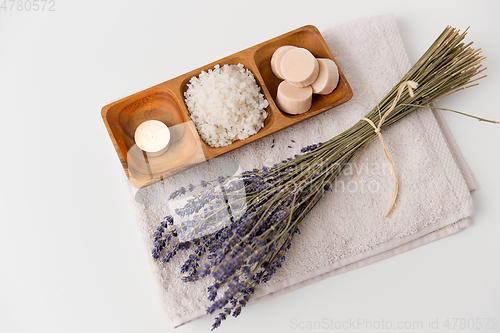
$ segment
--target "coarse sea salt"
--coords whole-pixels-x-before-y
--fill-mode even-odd
[[[212,147],[221,147],[226,146],[237,140],[243,140],[256,133],[264,126],[264,122],[267,117],[266,109],[269,104],[262,94],[253,74],[241,64],[235,65],[226,64],[221,67],[217,65],[206,72],[202,71],[198,77],[192,77],[187,85],[189,87],[184,94],[186,105],[199,134],[205,143]]]

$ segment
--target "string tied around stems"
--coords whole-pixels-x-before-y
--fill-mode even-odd
[[[396,171],[393,163],[390,157],[380,130],[387,116],[393,111],[397,104],[405,88],[407,88],[409,93],[410,97],[414,97],[413,89],[417,89],[419,83],[410,80],[403,82],[399,85],[396,97],[394,99],[389,109],[380,119],[378,125],[375,125],[373,121],[363,116],[360,120],[364,120],[374,128],[374,131],[379,138],[383,148],[386,156],[390,164],[393,171],[395,182],[395,186],[391,203],[389,208],[385,214],[384,217],[388,216],[395,204],[397,198],[398,192],[398,183]],[[359,159],[360,159],[365,150],[363,150]]]

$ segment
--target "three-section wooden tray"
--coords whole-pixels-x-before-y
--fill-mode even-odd
[[[284,45],[292,45],[306,48],[319,58],[329,58],[335,60],[325,41],[316,27],[308,25],[256,45],[177,77],[102,107],[102,117],[126,174],[133,186],[139,188],[150,184],[204,161],[218,156],[309,118],[349,100],[352,96],[352,91],[339,66],[340,80],[336,89],[330,95],[313,95],[312,107],[305,114],[291,115],[281,112],[277,106],[275,100],[278,86],[281,81],[271,72],[270,59],[276,49]],[[222,65],[243,63],[254,75],[256,80],[269,104],[267,109],[268,115],[263,128],[256,134],[244,140],[236,141],[225,147],[213,148],[203,142],[189,116],[183,95],[187,88],[187,84],[192,77],[213,68],[217,64]],[[151,119],[163,121],[171,130],[171,145],[166,153],[158,157],[149,157],[134,143],[134,134],[137,127],[143,122]]]

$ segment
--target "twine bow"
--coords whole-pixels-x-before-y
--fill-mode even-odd
[[[387,116],[393,111],[403,92],[405,87],[407,87],[410,97],[414,97],[413,89],[417,89],[419,83],[409,80],[400,84],[398,88],[397,94],[391,106],[387,112],[381,117],[379,122],[377,126],[370,119],[363,117],[360,119],[365,121],[373,127],[375,132],[378,136],[380,140],[384,150],[386,156],[391,165],[394,174],[395,182],[395,187],[391,204],[384,217],[387,217],[395,204],[398,192],[398,182],[395,168],[387,150],[386,146],[381,133],[380,132],[382,126]],[[364,149],[361,154],[361,156],[364,152]]]

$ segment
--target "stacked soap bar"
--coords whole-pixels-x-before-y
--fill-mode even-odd
[[[290,114],[300,114],[309,110],[311,106],[313,93],[325,95],[330,93],[337,87],[339,80],[339,72],[335,62],[327,58],[316,58],[309,50],[289,45],[285,45],[277,49],[273,54],[271,61],[271,68],[274,74],[279,78],[283,80],[278,87],[276,101],[279,108],[283,111]]]

